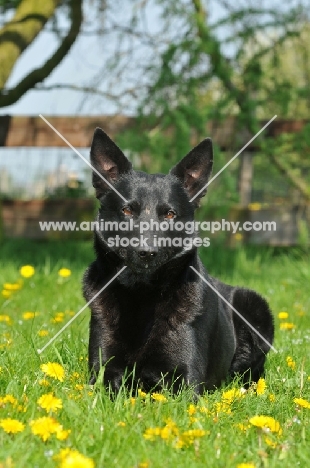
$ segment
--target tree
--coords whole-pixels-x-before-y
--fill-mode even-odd
[[[0,31],[0,107],[5,107],[18,101],[28,90],[33,88],[39,83],[45,80],[58,65],[69,51],[79,34],[82,22],[82,0],[69,0],[66,2],[59,0],[22,0],[12,2],[6,1],[2,1],[0,5],[2,11],[7,11],[15,7],[14,13],[11,19],[5,23]],[[49,20],[54,17],[56,10],[65,6],[69,9],[70,26],[65,36],[61,38],[60,42],[58,47],[51,57],[48,58],[42,66],[31,71],[19,81],[17,85],[10,89],[5,87],[16,62],[21,55],[33,41],[44,27]]]

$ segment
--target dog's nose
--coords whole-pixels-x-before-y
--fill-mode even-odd
[[[146,259],[151,257],[155,257],[157,254],[158,249],[156,248],[151,248],[147,249],[143,248],[145,249],[139,251],[138,254],[140,258],[142,258]]]

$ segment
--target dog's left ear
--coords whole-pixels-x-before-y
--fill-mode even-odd
[[[179,163],[170,170],[170,174],[172,174],[182,181],[182,183],[190,198],[194,197],[208,182],[212,171],[213,161],[213,152],[212,141],[210,138],[206,138],[189,152]],[[197,205],[201,197],[205,195],[207,188],[206,188],[192,201]]]

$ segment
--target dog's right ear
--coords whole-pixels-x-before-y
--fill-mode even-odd
[[[93,171],[92,181],[93,185],[96,190],[96,197],[100,198],[104,193],[110,189],[110,187],[105,181],[105,180],[111,184],[114,184],[122,174],[129,172],[132,168],[131,164],[124,154],[120,149],[101,128],[96,128],[94,134],[91,146],[90,156],[90,160],[93,167],[97,172]],[[101,174],[104,178],[103,180],[99,174]]]

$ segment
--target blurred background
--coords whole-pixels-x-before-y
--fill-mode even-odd
[[[0,239],[22,239],[43,240],[90,237],[92,233],[40,232],[38,220],[77,221],[92,220],[96,209],[89,166],[38,116],[42,115],[87,159],[94,128],[99,125],[118,143],[137,169],[165,173],[195,145],[208,135],[212,138],[215,146],[214,175],[274,116],[278,116],[236,159],[211,185],[197,215],[202,220],[277,221],[277,232],[217,233],[213,241],[229,246],[248,244],[309,248],[310,218],[310,6],[308,0],[266,1],[184,0],[0,0]]]

